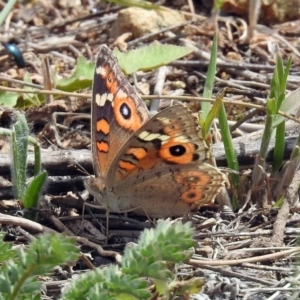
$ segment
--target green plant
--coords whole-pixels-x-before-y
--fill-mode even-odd
[[[25,116],[19,112],[16,112],[17,121],[13,126],[12,130],[8,130],[0,127],[0,134],[10,136],[10,140],[12,164],[11,171],[15,197],[18,198],[26,209],[34,208],[38,207],[40,196],[47,179],[47,175],[46,171],[41,171],[41,158],[40,147],[37,141],[29,135],[29,130]],[[27,161],[28,151],[27,153],[28,143],[32,144],[34,147],[35,164],[34,165],[34,175],[32,179],[28,181],[27,178]],[[33,212],[28,215],[29,218],[35,218],[36,216],[35,212]]]
[[[285,119],[277,112],[294,112],[300,109],[298,98],[300,91],[299,89],[285,97],[287,78],[291,65],[291,59],[289,59],[285,68],[281,57],[277,54],[276,65],[270,85],[270,92],[266,106],[266,121],[261,143],[261,147],[254,166],[251,189],[252,193],[256,195],[262,185],[262,176],[265,171],[265,161],[268,148],[274,129],[276,130],[275,139],[275,143],[272,166],[272,172],[271,176],[275,178],[281,178],[280,183],[276,185],[273,190],[277,190],[272,194],[277,202],[284,194],[292,179],[300,163],[300,135],[294,149],[291,155],[290,160],[280,172],[279,171],[282,166],[283,162],[285,139]],[[221,89],[211,109],[209,102],[203,102],[200,120],[200,124],[202,128],[202,134],[205,139],[209,143],[208,133],[213,119],[218,115],[220,129],[222,137],[227,161],[229,168],[235,171],[239,171],[239,166],[234,149],[232,139],[229,128],[225,108],[222,101],[225,91]],[[203,96],[206,98],[212,98],[212,90],[216,68],[217,48],[217,39],[215,34],[212,47],[211,57],[207,74]],[[239,176],[236,174],[231,174],[230,179],[233,191],[232,204],[234,208],[238,207],[236,192],[239,185]]]
[[[282,104],[285,100],[285,96],[286,90],[287,79],[291,66],[292,60],[290,58],[285,69],[284,67],[282,59],[278,53],[277,55],[276,67],[271,81],[271,88],[270,92],[269,99],[274,99],[274,103],[273,110],[271,107],[271,114],[276,116]],[[272,176],[276,173],[282,165],[284,153],[285,126],[285,120],[282,120],[278,125],[274,126],[274,118],[272,121],[272,125],[276,130],[275,142],[274,153],[274,157],[272,167]]]
[[[121,266],[111,265],[90,271],[78,276],[63,290],[61,299],[65,300],[72,299],[121,299],[151,299],[151,293],[147,287],[146,277],[155,285],[155,292],[169,300],[175,295],[182,295],[186,293],[198,293],[205,282],[203,278],[183,279],[178,281],[176,275],[176,265],[190,258],[194,252],[190,248],[194,246],[193,234],[194,230],[189,222],[184,224],[180,222],[173,223],[168,221],[162,221],[153,229],[146,229],[141,234],[138,244],[125,249],[124,255]],[[32,242],[27,249],[12,250],[11,245],[0,240],[1,257],[0,262],[0,299],[10,300],[19,299],[41,299],[41,294],[40,288],[42,283],[38,281],[38,276],[44,276],[56,266],[76,261],[80,252],[74,245],[74,240],[59,234],[44,234]]]
[[[125,74],[131,74],[139,70],[148,71],[170,63],[175,60],[187,55],[191,53],[192,49],[188,47],[178,46],[174,45],[162,44],[156,41],[144,47],[143,47],[125,52],[121,52],[117,50],[114,51],[115,56],[118,58],[118,61],[122,69]]]
[[[0,242],[0,248],[2,249],[1,256],[4,255],[10,259],[2,262],[0,269],[0,299],[10,300],[21,299],[27,300],[32,299],[36,300],[41,298],[41,290],[42,282],[38,281],[38,276],[44,276],[54,268],[55,266],[78,260],[79,252],[78,248],[74,246],[74,239],[57,234],[46,234],[39,237],[30,244],[27,250],[21,248],[17,251],[11,251],[11,247],[9,243]]]
[[[291,58],[288,62],[286,68],[284,68],[282,59],[279,54],[277,54],[276,65],[271,82],[270,93],[266,102],[266,120],[261,142],[260,150],[255,163],[253,171],[251,191],[258,190],[262,182],[262,177],[265,167],[265,161],[268,148],[274,129],[276,129],[275,144],[272,167],[272,176],[274,176],[282,165],[283,160],[285,131],[285,120],[280,118],[280,121],[275,122],[277,116],[280,108],[285,103],[285,94],[287,78],[291,65]],[[293,153],[293,157],[295,158],[295,153]]]
[[[222,89],[218,94],[212,108],[210,102],[204,101],[202,102],[201,109],[200,123],[202,130],[202,135],[209,145],[209,137],[207,136],[210,130],[213,120],[218,116],[220,129],[224,146],[227,163],[230,169],[237,171],[239,170],[239,165],[234,148],[226,113],[223,101],[225,90],[226,89]],[[213,86],[214,82],[217,63],[217,34],[215,34],[214,37],[211,51],[211,55],[208,69],[204,87],[203,97],[208,98],[212,98]],[[239,176],[233,173],[230,177],[233,188],[233,198],[232,203],[234,208],[237,208],[238,204],[237,199],[235,192],[237,190],[239,183]]]
[[[121,267],[113,265],[100,269],[100,268],[77,277],[63,292],[61,299],[67,300],[86,299],[133,299],[145,300],[151,298],[151,294],[147,287],[146,278],[151,279],[155,285],[156,292],[160,295],[164,295],[169,300],[171,295],[175,295],[190,291],[194,292],[200,288],[204,283],[203,278],[196,278],[192,281],[181,281],[179,290],[174,270],[174,265],[190,258],[192,254],[190,248],[195,244],[192,238],[193,230],[190,223],[183,224],[179,222],[172,224],[166,221],[158,223],[156,229],[146,229],[141,234],[138,244],[126,249],[122,261]]]
[[[218,11],[221,9],[225,1],[226,0],[214,0],[214,9]]]

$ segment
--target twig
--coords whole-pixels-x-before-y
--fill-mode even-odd
[[[259,256],[249,258],[232,260],[209,260],[211,259],[206,260],[202,260],[190,259],[187,263],[197,267],[201,267],[205,265],[214,266],[235,265],[237,265],[245,263],[249,263],[267,261],[279,259],[291,254],[298,252],[300,252],[300,247],[295,247],[292,249],[288,250],[270,254]]]
[[[42,158],[43,168],[47,171],[50,176],[71,175],[82,175],[82,171],[78,169],[78,165],[82,166],[89,174],[93,174],[91,151],[83,149],[84,150],[68,150],[46,151],[42,151]],[[254,156],[259,152],[259,145],[256,140],[249,140],[246,134],[242,139],[238,138],[238,140],[234,142],[234,148],[237,154],[238,161],[242,165],[249,165],[254,163]],[[213,150],[218,166],[226,166],[224,147],[222,143],[213,144]],[[10,154],[2,153],[0,157],[0,176],[7,176],[10,172],[11,165],[10,158]],[[294,147],[297,137],[290,137],[285,139],[285,158],[289,157]],[[267,157],[267,162],[272,161],[272,150],[275,144],[275,140],[271,140],[268,150]],[[28,170],[33,169],[34,160],[33,153],[28,153]],[[79,179],[73,183],[78,184]],[[61,178],[60,181],[64,182]]]
[[[215,273],[219,273],[223,275],[223,276],[234,277],[238,277],[236,278],[247,280],[251,282],[255,282],[261,284],[269,286],[275,285],[277,283],[274,281],[266,280],[254,277],[249,275],[243,274],[239,272],[230,271],[226,269],[222,268],[212,267],[212,266],[208,264],[206,265],[201,265],[201,268],[213,271]]]
[[[18,217],[7,215],[0,213],[0,224],[16,226],[19,226],[26,229],[27,230],[32,231],[38,233],[47,233],[45,232],[52,233],[57,233],[56,231],[50,228],[40,225],[40,224],[30,220]]]

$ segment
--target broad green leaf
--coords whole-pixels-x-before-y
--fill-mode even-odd
[[[94,71],[95,66],[94,62],[87,61],[83,56],[79,56],[77,60],[77,64],[74,72],[69,78],[65,78],[56,80],[55,84],[56,88],[65,91],[71,92],[91,87]]]
[[[23,93],[18,95],[17,101],[15,105],[15,107],[21,110],[23,110],[30,107],[37,107],[44,103],[46,98],[45,95],[41,94],[27,93]],[[32,84],[32,81],[29,73],[27,72],[25,72],[23,80],[24,80],[24,82]],[[25,84],[23,88],[25,92],[27,90],[32,90],[32,87],[26,85]]]
[[[167,282],[168,281],[164,280],[155,279],[155,286],[157,291],[161,294],[166,296],[170,294],[169,293]]]
[[[167,64],[186,55],[191,53],[193,50],[187,47],[178,46],[172,45],[161,44],[158,42],[154,42],[147,46],[133,50],[123,53],[118,50],[115,50],[114,53],[118,59],[120,65],[125,74],[131,74],[139,70],[145,71],[154,69]]]
[[[287,96],[282,103],[279,109],[281,111],[287,114],[295,114],[300,108],[300,100],[299,102],[300,96],[300,88],[299,88],[287,95]],[[279,124],[285,119],[284,117],[280,115],[276,115],[276,116],[273,123],[273,127],[275,127]]]
[[[41,99],[44,103],[44,99],[42,99],[38,96],[42,96],[38,94],[28,93],[24,93],[23,96],[22,102],[18,103],[21,106],[19,107],[25,109],[23,108],[34,106],[40,106],[42,102],[41,103]],[[28,72],[26,72],[23,79],[24,79],[24,82],[29,83],[31,84],[32,82],[30,75]],[[23,88],[25,90],[32,90],[32,87],[28,86],[25,85]]]
[[[0,104],[1,106],[10,107],[14,107],[16,104],[19,97],[19,94],[5,91],[0,91]]]
[[[24,208],[28,209],[29,208],[37,208],[39,203],[39,199],[41,194],[43,190],[44,185],[46,184],[47,176],[47,172],[45,171],[34,177],[34,178],[30,183],[27,188],[23,198],[22,201]]]
[[[119,5],[131,7],[139,7],[145,9],[150,9],[159,10],[163,9],[163,8],[157,5],[152,4],[151,2],[140,0],[105,0],[108,2],[114,3]]]

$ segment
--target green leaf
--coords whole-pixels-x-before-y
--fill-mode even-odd
[[[218,37],[216,33],[214,35],[210,59],[207,72],[204,88],[203,95],[204,98],[212,98],[213,86],[215,78],[217,59],[218,39]],[[201,118],[205,120],[210,111],[211,103],[207,101],[203,101],[201,105]],[[209,127],[211,123],[209,121]],[[204,138],[207,135],[203,135]],[[206,129],[205,132],[207,133]]]
[[[215,118],[217,117],[222,106],[224,96],[226,89],[224,88],[225,89],[221,89],[218,93],[212,107],[205,118],[204,125],[202,128],[202,133],[203,137],[206,137],[210,129],[212,123]],[[202,113],[201,116],[203,116]]]
[[[19,94],[5,91],[0,91],[0,104],[1,106],[10,107],[14,107],[16,104],[19,97]]]
[[[287,114],[293,114],[297,112],[300,108],[300,100],[299,102],[300,96],[300,88],[297,89],[289,93],[282,103],[279,109],[281,111]],[[273,127],[275,127],[279,125],[285,118],[284,117],[280,115],[276,115],[276,116],[273,123]]]
[[[122,263],[122,269],[125,274],[138,274],[139,276],[148,277],[159,280],[166,280],[173,277],[173,273],[168,269],[166,267],[166,262],[179,263],[191,256],[191,252],[184,252],[194,245],[194,241],[191,237],[193,233],[193,229],[189,223],[183,224],[179,222],[173,225],[165,221],[159,223],[155,229],[144,230],[141,234],[138,246],[129,249],[125,249],[124,256]]]
[[[272,173],[273,177],[278,170],[279,170],[282,165],[283,160],[284,156],[285,142],[285,121],[283,121],[277,126],[276,131],[275,145],[274,147],[273,156]]]
[[[83,56],[79,56],[77,60],[77,64],[75,70],[71,76],[69,78],[57,79],[55,83],[56,88],[65,91],[71,92],[91,87],[92,83],[92,77],[93,79],[95,65],[94,62],[87,61]]]
[[[44,275],[52,270],[56,266],[77,260],[79,254],[79,250],[74,244],[74,239],[66,237],[62,235],[56,234],[50,235],[46,234],[39,237],[30,244],[28,250],[19,249],[18,254],[18,259],[9,259],[2,264],[0,268],[0,292],[4,294],[5,299],[40,299],[40,290],[41,282],[37,282],[37,275]]]
[[[164,221],[159,223],[155,229],[144,230],[137,245],[126,249],[122,261],[122,269],[115,265],[111,265],[103,269],[97,269],[81,275],[74,279],[68,287],[63,290],[62,299],[67,300],[95,299],[108,300],[137,300],[135,299],[145,300],[150,299],[151,295],[147,288],[147,283],[144,278],[148,277],[155,280],[156,284],[156,290],[161,292],[161,294],[168,294],[168,283],[174,279],[174,274],[167,266],[166,259],[168,261],[177,257],[178,261],[183,258],[191,257],[181,252],[188,251],[190,246],[195,245],[192,236],[194,231],[189,222],[185,224],[179,223],[171,224],[171,222]],[[164,256],[168,258],[163,260]],[[196,290],[192,288],[188,290]]]
[[[131,74],[139,70],[145,71],[154,69],[167,64],[186,55],[191,53],[193,50],[187,47],[178,46],[172,45],[161,44],[158,42],[154,42],[147,46],[143,47],[123,53],[118,50],[115,50],[114,53],[118,59],[120,65],[125,74]]]
[[[151,2],[140,0],[105,0],[108,2],[114,3],[119,5],[131,7],[139,7],[145,9],[150,9],[159,10],[163,9],[163,8],[157,5],[152,4]]]
[[[277,112],[276,109],[276,99],[274,98],[268,98],[266,103],[267,113],[268,114],[274,116],[275,116]]]
[[[222,105],[219,111],[219,116],[218,116],[221,135],[223,139],[225,154],[227,162],[229,168],[238,172],[239,170],[239,165],[238,161],[234,147],[232,137],[229,126],[225,108],[223,102]],[[238,200],[236,196],[236,193],[238,189],[240,180],[240,176],[234,173],[233,173],[229,175],[230,181],[233,187],[233,195],[231,203],[232,203],[234,209],[238,208]]]
[[[156,279],[155,281],[155,285],[156,289],[161,295],[168,296],[169,294],[168,285],[166,280],[162,280]]]
[[[43,190],[44,185],[46,184],[47,176],[47,172],[45,171],[33,178],[33,179],[28,186],[25,193],[23,198],[22,201],[24,208],[28,209],[31,208],[37,208],[39,203],[39,199],[41,194]]]
[[[273,206],[275,208],[279,208],[283,205],[285,198],[286,197],[282,197],[278,200],[277,200]]]
[[[291,60],[290,58],[285,69],[281,56],[277,52],[276,62],[276,66],[271,81],[270,93],[267,99],[266,108],[267,115],[259,153],[257,156],[253,170],[252,179],[252,186],[251,188],[254,192],[261,184],[262,176],[265,165],[265,159],[269,144],[273,131],[277,126],[274,156],[274,163],[272,167],[272,176],[281,166],[284,150],[284,134],[285,120],[278,116],[278,110],[283,106],[287,104],[285,97],[285,93],[287,78],[291,65]]]
[[[23,109],[27,107],[35,106],[36,107],[41,105],[44,101],[44,98],[42,102],[41,101],[40,96],[42,95],[31,93],[24,93],[23,96],[22,103],[18,103],[20,106],[21,109],[23,106]],[[30,75],[27,71],[24,75],[24,79],[23,77],[24,82],[29,83],[31,84],[32,82]],[[22,88],[25,90],[32,90],[32,87],[26,85]]]
[[[214,7],[216,10],[220,10],[222,7],[225,1],[226,0],[215,0],[214,3]]]
[[[37,107],[41,105],[41,104],[45,102],[45,95],[41,94],[27,93],[21,93],[23,94],[18,94],[17,100],[14,104],[15,107],[21,110],[23,110],[30,107]],[[29,72],[25,72],[23,80],[25,81],[23,82],[30,83],[31,85],[32,81]],[[24,91],[28,90],[32,90],[32,87],[25,85],[24,85],[23,89]]]
[[[105,273],[106,269],[97,269],[80,275],[74,278],[70,283],[62,292],[62,299],[66,300],[71,299],[75,299],[73,300],[80,299],[87,299],[87,295],[90,289],[94,289],[93,290],[94,293],[99,292],[98,286],[97,283],[99,284],[105,280]],[[89,295],[89,299],[93,299],[91,295]],[[105,299],[107,298],[102,298]]]
[[[145,280],[138,278],[134,275],[126,274],[122,274],[117,266],[111,265],[106,268],[94,270],[81,275],[76,278],[72,282],[63,292],[62,299],[66,300],[70,299],[74,300],[89,299],[138,299],[145,300],[150,298],[151,296],[150,292],[146,289],[147,285]]]
[[[3,234],[0,233],[0,263],[2,263],[8,260],[9,259],[15,258],[17,254],[17,251],[14,249],[12,249],[12,244],[3,241]]]
[[[13,159],[12,174],[13,182],[16,189],[15,191],[17,198],[22,199],[24,195],[26,188],[26,176],[27,156],[27,152],[29,129],[25,117],[25,116],[18,112],[16,112],[16,117],[17,115],[18,121],[14,125],[12,131],[12,137],[11,141],[12,145],[12,155]]]
[[[41,151],[39,143],[34,137],[30,136],[28,138],[28,142],[29,144],[34,146],[34,176],[36,176],[41,173],[41,167],[42,169],[41,160]]]
[[[285,93],[286,89],[287,79],[291,66],[292,61],[291,58],[288,60],[286,68],[284,68],[283,60],[279,54],[277,54],[276,63],[275,69],[271,80],[270,88],[270,92],[269,99],[274,99],[275,103],[273,105],[272,109],[270,108],[267,103],[267,109],[270,111],[268,112],[274,115],[278,113],[278,111],[281,106],[285,101]]]

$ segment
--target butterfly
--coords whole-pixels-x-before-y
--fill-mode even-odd
[[[196,211],[203,205],[212,203],[226,181],[225,175],[218,169],[207,163],[208,155],[208,148],[200,133],[199,126],[196,119],[187,108],[182,105],[176,105],[165,109],[151,117],[145,104],[123,74],[116,58],[106,45],[102,45],[97,56],[93,84],[91,111],[91,137],[92,157],[95,177],[89,177],[85,182],[86,188],[99,204],[111,212],[120,212],[133,211],[137,214],[157,218],[164,218],[172,216],[182,216]]]

